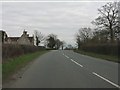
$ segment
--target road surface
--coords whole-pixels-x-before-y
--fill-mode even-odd
[[[120,87],[118,84],[118,64],[116,63],[103,60],[99,60],[99,59],[83,55],[76,53],[72,51],[66,50],[55,50],[50,52],[49,52],[41,56],[33,62],[29,68],[23,73],[22,78],[19,78],[14,84],[9,87],[14,88],[120,88]]]

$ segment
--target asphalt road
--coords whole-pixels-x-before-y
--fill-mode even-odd
[[[120,87],[118,84],[118,64],[116,63],[111,62],[103,60],[100,60],[96,58],[88,57],[90,56],[81,55],[72,51],[64,50],[55,50],[50,52],[49,52],[41,56],[33,62],[29,68],[23,73],[22,78],[19,78],[12,86],[11,84],[11,88],[120,88]]]

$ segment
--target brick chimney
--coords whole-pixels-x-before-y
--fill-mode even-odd
[[[24,30],[23,33],[25,35],[27,35],[27,31]]]

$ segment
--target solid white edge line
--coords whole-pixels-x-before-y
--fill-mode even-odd
[[[114,86],[118,88],[120,88],[120,86],[116,84],[105,78],[101,76],[94,72],[92,72],[93,74],[97,76],[106,81]]]

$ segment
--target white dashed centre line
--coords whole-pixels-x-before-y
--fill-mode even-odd
[[[79,66],[82,67],[84,66],[78,63],[72,59],[70,60]]]
[[[105,78],[101,76],[94,72],[91,73],[97,76],[105,81],[106,81],[112,85],[118,88],[120,88],[120,86]],[[69,59],[76,64],[81,67],[82,67],[84,66],[80,64],[72,59]],[[66,58],[71,58],[67,56],[68,55],[63,54]]]
[[[118,88],[120,88],[120,86],[116,84],[105,78],[101,76],[94,72],[92,72],[93,74],[106,81],[114,86]]]
[[[66,58],[70,58],[69,57],[65,55]]]
[[[106,81],[114,86],[118,88],[120,88],[120,86],[105,78],[101,76],[94,72],[92,72],[92,73],[105,81]],[[72,59],[69,59],[76,64],[81,67],[82,67],[84,66],[80,64]],[[63,54],[66,58],[71,58],[67,56],[68,55]]]
[[[81,67],[82,67],[84,66],[78,63],[72,59],[69,59],[76,64]],[[71,58],[67,56],[68,55],[63,54],[66,58]]]

